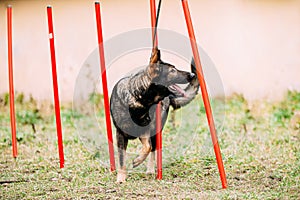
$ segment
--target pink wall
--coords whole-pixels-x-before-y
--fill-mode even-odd
[[[251,99],[263,98],[274,99],[280,98],[288,88],[300,90],[300,0],[229,0],[225,1],[213,0],[190,0],[189,3],[198,42],[214,62],[222,80],[226,95],[230,95],[235,92],[244,94],[246,98]],[[51,71],[46,16],[46,5],[53,5],[53,10],[56,39],[58,70],[61,97],[64,102],[72,100],[75,81],[81,66],[96,47],[97,43],[93,0],[57,1],[15,0],[15,1],[0,1],[0,93],[8,91],[7,74],[6,6],[10,3],[13,7],[13,16],[15,84],[16,91],[30,94],[39,99],[52,99]],[[136,29],[150,27],[149,0],[102,0],[102,5],[104,40],[124,32]],[[160,28],[172,30],[182,34],[187,35],[186,27],[180,1],[163,0],[159,26]],[[114,82],[131,70],[130,66],[147,64],[149,54],[148,51],[138,52],[138,56],[127,55],[114,63],[113,70],[109,71],[110,89]],[[184,66],[184,62],[171,56],[164,54],[168,61]]]

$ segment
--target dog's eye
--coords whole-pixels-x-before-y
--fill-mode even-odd
[[[172,73],[176,73],[177,70],[175,68],[171,68],[170,72]]]

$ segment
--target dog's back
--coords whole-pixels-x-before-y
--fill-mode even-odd
[[[155,120],[151,120],[154,114],[153,109],[149,109],[147,105],[143,104],[143,99],[140,99],[139,94],[149,89],[145,87],[147,81],[145,78],[145,74],[143,70],[136,74],[123,78],[117,82],[112,92],[110,104],[111,109],[111,113],[114,125],[124,136],[130,139],[134,139],[138,137],[144,133],[152,128],[155,128]]]

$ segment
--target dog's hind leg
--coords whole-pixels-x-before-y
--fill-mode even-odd
[[[128,138],[126,138],[122,131],[118,130],[117,131],[117,141],[118,151],[119,163],[119,167],[117,175],[117,182],[120,183],[125,182],[126,180],[126,151],[128,142]]]
[[[145,136],[147,137],[141,137],[139,138],[143,146],[142,148],[139,156],[133,160],[133,167],[136,167],[142,163],[147,157],[151,151],[152,147],[151,148],[150,137]]]

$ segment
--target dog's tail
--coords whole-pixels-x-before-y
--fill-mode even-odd
[[[177,109],[188,104],[189,103],[194,99],[198,92],[199,88],[199,84],[197,75],[196,70],[195,61],[194,63],[194,58],[192,58],[191,65],[191,72],[195,74],[194,78],[192,80],[184,90],[185,91],[185,95],[182,97],[181,95],[180,97],[176,96],[171,96],[170,98],[171,102],[170,103],[174,109]]]

